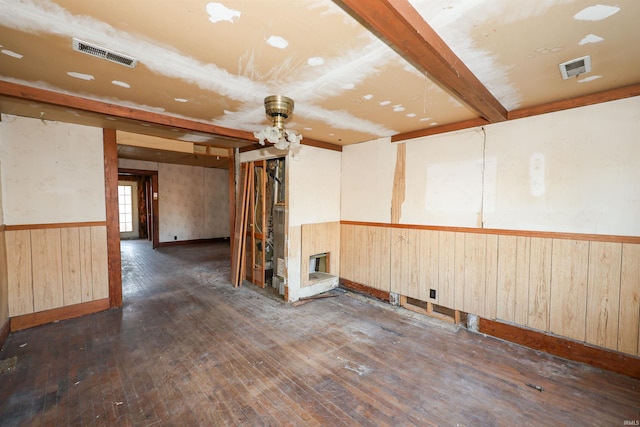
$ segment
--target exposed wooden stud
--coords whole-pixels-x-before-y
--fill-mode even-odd
[[[507,119],[507,111],[500,103],[444,42],[407,0],[380,0],[363,2],[358,0],[342,0],[342,4],[355,13],[360,20],[385,39],[403,55],[405,59],[456,96],[464,103],[491,122],[499,122]]]
[[[402,215],[402,205],[405,199],[406,161],[406,144],[402,143],[397,145],[396,153],[396,159],[392,192],[391,213],[391,223],[395,224],[399,223]]]

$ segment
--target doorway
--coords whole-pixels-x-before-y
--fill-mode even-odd
[[[141,170],[125,169],[120,168],[118,172],[118,178],[120,222],[120,234],[121,240],[136,239],[148,240],[152,242],[152,248],[155,249],[159,246],[158,213],[158,172]],[[126,213],[128,207],[127,203],[120,204],[120,193],[122,187],[123,200],[126,200],[127,194],[131,193],[131,228],[127,221],[129,217]]]

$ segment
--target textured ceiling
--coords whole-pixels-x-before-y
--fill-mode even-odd
[[[83,0],[0,0],[0,79],[10,87],[1,91],[0,107],[5,113],[100,126],[223,147],[240,147],[254,144],[250,134],[268,125],[262,102],[265,95],[280,94],[293,98],[297,104],[287,127],[303,134],[305,139],[343,146],[378,138],[427,130],[484,117],[492,121],[506,119],[509,112],[640,83],[640,32],[637,28],[640,0],[624,0],[608,3],[580,0],[399,0],[333,2],[329,0],[261,1],[233,0],[149,0],[96,2]],[[72,51],[73,37],[137,58],[140,62],[134,69]],[[561,79],[558,63],[591,54],[593,70],[570,80]],[[24,92],[23,87],[72,96],[52,104]],[[172,127],[173,117],[207,125],[197,129],[182,122]],[[420,25],[425,24],[438,35],[434,37]],[[91,100],[94,104],[77,103],[78,98]],[[163,121],[145,119],[164,116],[171,118]],[[94,105],[123,107],[111,110]]]

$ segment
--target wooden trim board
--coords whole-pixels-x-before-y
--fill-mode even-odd
[[[158,247],[176,246],[192,244],[212,243],[217,242],[230,241],[230,237],[222,237],[220,238],[207,238],[199,239],[185,240],[177,241],[159,242]]]
[[[608,370],[640,380],[640,358],[610,350],[591,346],[581,342],[501,322],[479,318],[479,332],[501,339],[558,356],[567,359],[587,364],[599,368]]]
[[[106,221],[94,221],[90,222],[83,222],[61,223],[33,224],[6,225],[4,229],[7,231],[30,230],[48,229],[67,228],[85,227],[104,226],[108,225]]]
[[[405,224],[378,223],[372,222],[349,221],[340,221],[340,225],[351,225],[377,227],[441,231],[471,233],[497,235],[532,237],[538,237],[558,239],[589,241],[640,244],[640,236],[630,236],[608,235],[590,234],[555,232],[534,231],[524,230],[494,229],[484,228],[458,227]]]
[[[109,298],[105,298],[92,301],[33,313],[12,317],[10,320],[10,330],[13,332],[45,324],[57,321],[70,319],[107,310],[111,307]]]
[[[380,290],[342,278],[339,278],[339,285],[344,288],[368,295],[386,302],[390,302],[390,293],[387,291]]]

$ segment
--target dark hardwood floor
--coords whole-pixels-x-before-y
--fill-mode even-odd
[[[229,283],[229,246],[224,243],[166,247],[153,251],[147,242],[131,241],[122,242],[124,308],[13,333],[0,353],[0,360],[17,356],[16,369],[0,374],[0,425],[212,426],[217,425],[277,426],[351,426],[355,425],[514,426],[619,426],[640,420],[640,381],[565,360],[460,329],[350,293],[335,291],[339,297],[322,299],[295,308],[250,285],[235,289]],[[542,387],[542,392],[525,384]]]

